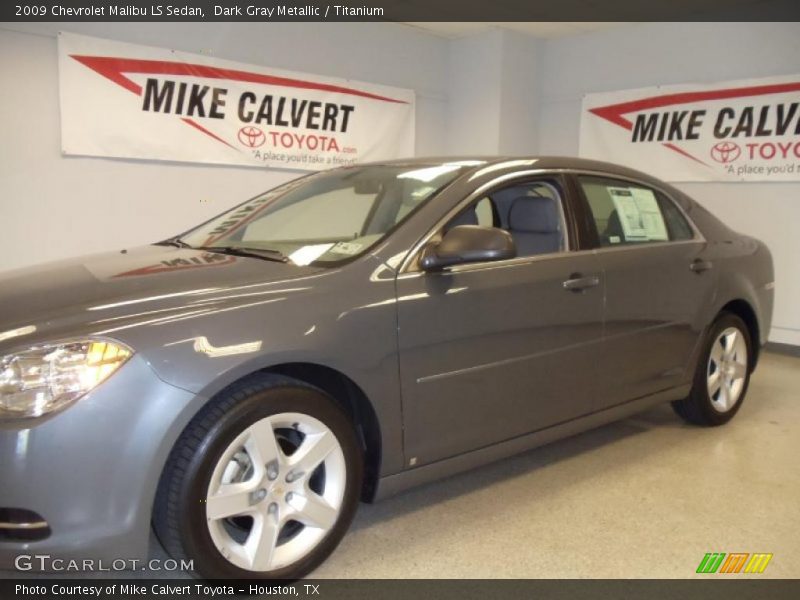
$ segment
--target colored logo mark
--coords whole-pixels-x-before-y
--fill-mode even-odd
[[[721,163],[729,163],[738,159],[741,154],[741,148],[737,143],[725,141],[726,142],[720,142],[714,145],[711,149],[711,155],[714,160]]]
[[[750,573],[763,573],[773,556],[773,553],[706,553],[696,570],[697,573],[710,574],[716,573],[725,574]]]

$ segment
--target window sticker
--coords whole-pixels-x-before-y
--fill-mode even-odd
[[[354,242],[339,242],[331,248],[330,252],[339,254],[350,255],[354,255],[359,253],[364,246],[363,244]]]
[[[316,244],[303,246],[289,255],[289,258],[296,264],[302,266],[309,264],[321,256],[331,248],[334,244],[328,243]]]
[[[668,236],[666,226],[655,195],[651,190],[640,188],[607,187],[608,191],[612,199],[620,220],[620,224],[626,241],[668,241]]]

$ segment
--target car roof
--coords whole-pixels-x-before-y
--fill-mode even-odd
[[[376,166],[380,165],[391,166],[426,167],[441,165],[447,163],[463,163],[476,172],[488,166],[493,166],[492,171],[497,174],[525,169],[562,170],[586,171],[631,178],[655,185],[675,189],[664,182],[646,173],[616,164],[607,162],[583,158],[562,156],[515,156],[511,155],[499,156],[462,155],[454,156],[414,157],[358,164],[354,166]]]

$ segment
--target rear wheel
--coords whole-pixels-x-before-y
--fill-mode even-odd
[[[298,578],[308,573],[326,558],[342,538],[354,515],[360,493],[363,457],[353,426],[345,413],[323,392],[286,379],[272,377],[246,383],[220,396],[201,411],[183,433],[170,458],[159,488],[154,522],[158,536],[173,558],[191,559],[198,574],[207,578]]]
[[[741,406],[748,387],[751,369],[752,349],[749,331],[742,319],[731,313],[722,313],[709,329],[700,356],[691,392],[686,399],[671,403],[676,413],[690,423],[710,426],[721,425],[732,419]]]

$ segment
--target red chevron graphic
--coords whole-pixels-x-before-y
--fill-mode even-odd
[[[590,112],[616,125],[628,130],[632,130],[634,124],[623,115],[649,109],[653,109],[693,102],[765,95],[796,91],[800,91],[800,82],[775,84],[693,92],[676,93],[649,97],[631,101],[589,109]],[[668,148],[702,164],[708,164],[671,143],[661,144]]]

